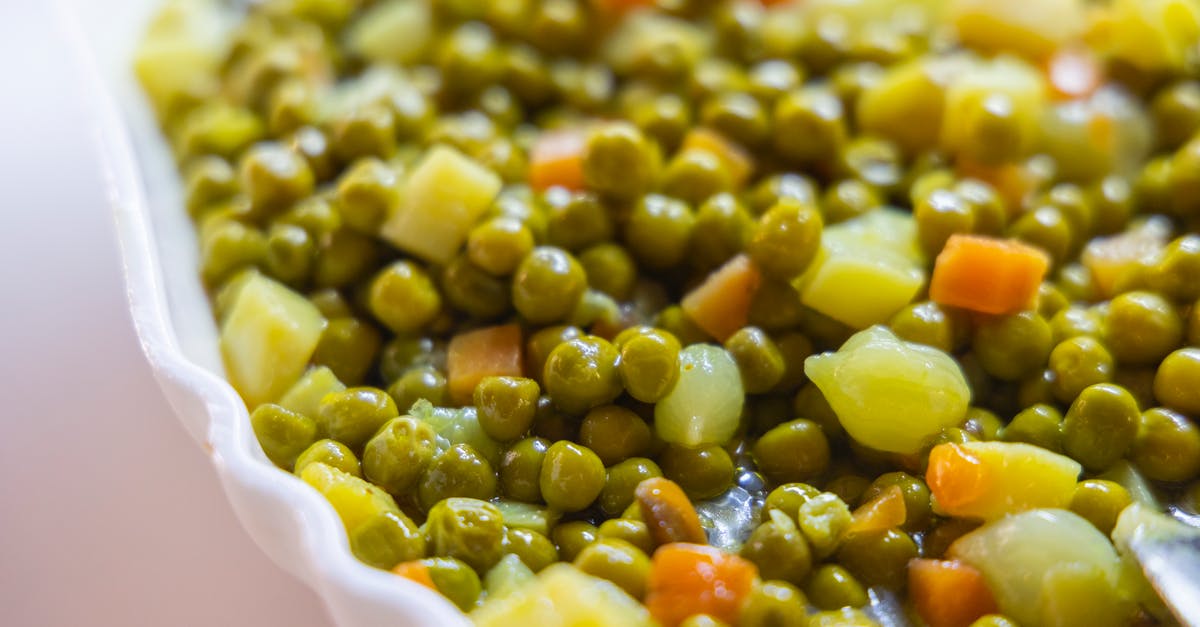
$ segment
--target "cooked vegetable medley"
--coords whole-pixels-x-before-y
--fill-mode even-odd
[[[354,555],[379,569],[436,590],[482,625],[820,626],[892,624],[897,615],[930,627],[1141,626],[1172,622],[1126,551],[1131,510],[1200,517],[1200,3],[1186,0],[261,0],[234,16],[217,0],[172,0],[150,25],[135,68],[179,163],[229,380],[243,397],[265,456],[324,495],[342,520]]]

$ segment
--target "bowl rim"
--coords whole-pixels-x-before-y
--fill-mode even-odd
[[[225,480],[232,480],[256,494],[269,494],[291,509],[289,520],[298,527],[300,573],[278,564],[312,588],[341,625],[350,613],[338,611],[338,601],[366,597],[382,606],[412,606],[421,613],[430,625],[470,625],[465,615],[441,595],[420,584],[364,564],[351,554],[345,531],[333,507],[318,492],[291,473],[279,469],[266,459],[252,431],[246,406],[230,383],[185,356],[172,321],[144,177],[131,138],[135,131],[128,122],[129,108],[120,106],[112,85],[106,80],[78,15],[61,0],[53,0],[52,7],[65,42],[70,69],[89,105],[83,108],[84,124],[91,131],[88,146],[94,153],[108,204],[114,218],[125,291],[136,336],[156,380],[181,421],[188,427],[180,401],[189,403],[207,419],[202,431],[190,430],[217,470],[227,497],[232,496]],[[243,514],[233,507],[244,527]]]

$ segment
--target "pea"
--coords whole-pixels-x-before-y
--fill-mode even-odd
[[[1099,339],[1103,333],[1103,319],[1096,310],[1077,305],[1071,305],[1056,313],[1051,319],[1052,334],[1055,342],[1061,342],[1067,339],[1078,336],[1090,336]]]
[[[398,407],[411,408],[416,401],[424,399],[437,406],[445,405],[449,398],[447,381],[444,375],[437,369],[432,366],[417,366],[407,371],[389,386],[387,392],[393,399]]]
[[[580,414],[591,408],[611,402],[621,393],[622,389],[617,367],[619,356],[616,348],[606,340],[592,335],[566,341],[554,348],[547,359],[543,376],[544,387],[556,406],[571,414]]]
[[[872,481],[862,475],[851,473],[846,473],[835,477],[825,483],[825,490],[839,498],[846,503],[858,503]],[[855,443],[851,442],[852,448]]]
[[[398,202],[399,190],[399,183],[396,171],[377,158],[365,158],[354,163],[339,179],[336,194],[336,200],[339,212],[347,225],[356,230],[369,234],[375,234],[390,208]]]
[[[658,401],[671,391],[678,377],[678,365],[680,348],[680,342],[669,332],[657,329],[646,328],[621,343],[618,371],[622,384],[632,397],[640,401],[651,403]]]
[[[1107,536],[1111,533],[1122,510],[1132,503],[1132,498],[1126,489],[1119,484],[1111,481],[1098,479],[1088,479],[1078,483],[1072,496],[1069,507],[1071,511],[1086,519]]]
[[[263,264],[268,254],[267,239],[261,230],[234,220],[226,220],[206,223],[212,226],[202,229],[200,237],[201,251],[201,275],[208,286],[220,285],[241,270]]]
[[[832,564],[826,564],[816,568],[805,587],[806,596],[817,607],[823,610],[833,610],[845,607],[859,608],[867,605],[869,601],[866,591],[861,583],[845,568]]]
[[[1037,312],[1027,311],[1022,313],[995,318],[979,326],[975,332],[973,344],[975,354],[986,373],[1001,380],[1017,380],[1045,365],[1052,349],[1050,325]]]
[[[960,196],[970,209],[974,220],[975,232],[992,236],[998,236],[1002,234],[1005,228],[1008,217],[1004,201],[991,185],[972,179],[965,179],[957,182],[954,186],[954,192]]]
[[[1018,627],[1016,622],[1000,614],[988,614],[971,623],[970,627]]]
[[[545,536],[540,533],[528,529],[506,528],[504,532],[502,547],[504,553],[517,555],[523,563],[534,572],[538,572],[550,565],[558,561],[558,552],[553,543]]]
[[[772,510],[762,524],[756,527],[740,550],[740,555],[754,563],[758,567],[760,576],[766,579],[778,579],[794,585],[802,585],[807,578],[812,567],[812,557],[807,540],[789,515],[779,510]]]
[[[694,614],[680,623],[680,627],[728,627],[728,623],[707,614]]]
[[[951,235],[971,233],[975,230],[975,222],[976,218],[971,206],[960,194],[948,189],[936,189],[919,198],[914,207],[913,214],[917,221],[918,239],[922,250],[928,257],[934,257],[940,252]]]
[[[605,466],[610,466],[629,458],[646,452],[649,448],[652,436],[650,428],[642,418],[632,411],[616,405],[604,405],[590,410],[586,415],[580,427],[579,442],[586,447],[595,452]]]
[[[485,377],[476,387],[473,393],[474,402],[478,412],[480,426],[491,437],[499,441],[509,441],[517,439],[527,432],[532,424],[540,391],[536,381],[519,377]]]
[[[567,414],[557,407],[547,395],[539,398],[533,425],[533,435],[550,440],[552,442],[562,440],[577,440],[580,423],[576,416]]]
[[[629,297],[634,287],[638,274],[636,264],[629,252],[618,244],[608,242],[595,245],[582,252],[578,259],[584,270],[590,287],[618,300],[624,300]]]
[[[500,216],[491,219],[473,228],[468,235],[467,246],[467,257],[474,265],[495,276],[507,276],[513,273],[523,259],[531,253],[534,247],[534,238],[531,230],[517,219],[505,216]]]
[[[466,255],[459,255],[442,269],[441,278],[442,291],[447,303],[455,309],[479,320],[489,320],[498,318],[508,313],[512,307],[510,282],[505,279],[493,276],[472,263]]]
[[[256,408],[250,416],[252,428],[264,452],[273,463],[285,470],[291,471],[298,456],[316,441],[317,425],[311,418],[274,404],[263,404]]]
[[[419,559],[425,555],[425,540],[415,524],[404,513],[385,511],[377,513],[355,527],[349,534],[351,552],[359,559],[372,566],[383,569],[390,569],[400,562]]]
[[[633,107],[628,116],[644,134],[656,142],[663,151],[672,152],[681,142],[692,121],[691,107],[679,95],[668,93],[661,93]]]
[[[657,144],[647,139],[637,127],[626,123],[611,123],[598,128],[589,136],[583,159],[583,169],[588,188],[618,200],[628,200],[636,198],[652,188],[661,168],[661,156]]]
[[[954,353],[965,341],[967,322],[958,310],[948,309],[930,300],[907,306],[892,316],[888,325],[897,336],[907,341],[928,345],[948,353]]]
[[[605,470],[603,464],[593,451],[571,442],[559,441],[550,446],[546,452],[539,479],[542,496],[551,507],[565,511],[579,511],[588,507],[599,495],[605,484]]]
[[[1141,424],[1130,455],[1131,460],[1146,477],[1154,481],[1177,482],[1189,481],[1200,475],[1200,428],[1185,416],[1165,408],[1153,408],[1142,413]]]
[[[319,129],[312,126],[304,126],[295,130],[287,139],[289,148],[305,159],[312,170],[317,181],[322,182],[330,181],[336,173],[335,161],[327,134]]]
[[[315,184],[315,178],[306,161],[283,144],[272,142],[262,142],[249,149],[242,158],[239,167],[239,178],[242,190],[249,200],[251,212],[257,216],[270,216],[312,194]]]
[[[793,407],[795,415],[802,418],[811,420],[820,426],[828,441],[835,442],[844,440],[846,434],[837,416],[820,390],[809,381],[800,388],[793,400]]]
[[[503,455],[500,462],[499,479],[501,491],[505,496],[527,503],[537,503],[542,501],[540,482],[540,475],[546,452],[551,444],[548,440],[533,437],[521,440],[511,446]]]
[[[780,511],[795,520],[799,511],[799,507],[810,499],[820,494],[819,490],[808,484],[794,482],[782,484],[774,489],[767,495],[762,509],[763,521],[769,520],[771,511]]]
[[[659,458],[664,476],[680,485],[688,496],[695,501],[714,497],[728,489],[732,485],[734,469],[733,462],[728,452],[718,446],[703,446],[696,449],[677,445],[668,445]]]
[[[1038,313],[1051,322],[1053,333],[1054,329],[1053,323],[1054,316],[1068,307],[1070,303],[1066,296],[1053,283],[1047,282],[1043,282],[1039,287],[1037,298],[1037,309]]]
[[[1085,388],[1093,384],[1111,382],[1115,366],[1112,357],[1104,346],[1097,340],[1088,336],[1078,336],[1061,341],[1052,351],[1049,358],[1049,369],[1054,375],[1052,386],[1055,397],[1061,402],[1069,404]]]
[[[752,297],[748,318],[749,323],[772,333],[780,332],[797,326],[804,318],[805,310],[798,293],[789,282],[765,277]]]
[[[846,502],[836,495],[828,492],[824,492],[807,500],[800,505],[797,516],[798,526],[808,541],[814,555],[823,558],[829,556],[837,549],[842,535],[851,522],[851,514]]]
[[[552,538],[559,551],[560,558],[564,561],[574,561],[584,548],[598,540],[598,531],[596,527],[585,521],[572,521],[557,525],[552,532]]]
[[[666,269],[680,264],[684,259],[696,219],[689,205],[681,200],[657,194],[648,194],[639,199],[628,216],[623,233],[624,242],[635,258],[642,264],[653,269]]]
[[[382,341],[380,332],[373,326],[362,320],[352,317],[343,317],[329,320],[311,359],[314,364],[328,367],[340,381],[348,385],[360,385],[371,368],[379,351]]]
[[[783,483],[801,481],[818,476],[827,469],[830,461],[830,451],[828,442],[820,426],[811,420],[797,419],[780,425],[767,432],[754,444],[753,453],[760,471],[771,480],[777,483]]]
[[[734,187],[732,176],[718,156],[707,150],[693,150],[689,149],[680,152],[668,162],[662,176],[661,191],[665,194],[682,200],[693,205],[700,204],[715,195],[732,191]]]
[[[737,363],[744,388],[748,394],[757,394],[766,392],[779,383],[785,373],[784,357],[775,343],[767,334],[757,327],[744,327],[728,338],[725,343],[725,347]]]
[[[547,193],[547,243],[571,251],[577,251],[608,240],[612,238],[615,227],[605,207],[596,196],[586,193],[573,193],[560,196],[554,193]]]
[[[915,531],[926,528],[932,520],[931,495],[929,488],[922,479],[904,472],[897,471],[883,474],[876,478],[868,487],[861,498],[863,502],[869,501],[877,496],[887,489],[893,486],[899,487],[904,498],[906,515],[903,525],[903,529]]]
[[[366,387],[359,387],[331,393],[322,398],[315,421],[321,432],[353,449],[358,449],[387,421],[400,415],[393,399],[380,389]]]
[[[620,514],[632,505],[636,505],[635,500],[635,489],[643,480],[654,477],[660,477],[664,475],[657,463],[650,459],[642,457],[632,457],[616,464],[607,469],[605,483],[598,498],[601,509],[610,516]]]
[[[782,581],[765,581],[753,588],[744,603],[739,615],[738,624],[744,627],[800,626],[808,624],[807,600],[802,592],[790,583]]]
[[[397,334],[410,334],[423,328],[431,322],[441,310],[441,296],[427,273],[411,261],[397,261],[380,272],[371,282],[368,299],[369,309],[378,320]]]
[[[1104,470],[1123,457],[1132,445],[1137,434],[1140,417],[1137,404],[1132,395],[1122,387],[1106,383],[1086,387],[1071,405],[1063,422],[1063,447],[1066,454],[1077,460],[1087,469],[1094,472]]]
[[[475,606],[482,592],[482,586],[477,573],[465,563],[457,559],[436,557],[419,560],[425,565],[434,584],[439,592],[457,606],[460,610],[468,611]]]
[[[1159,295],[1151,292],[1128,292],[1113,298],[1109,305],[1104,321],[1104,342],[1119,365],[1155,365],[1181,344],[1183,336],[1182,320],[1171,303]]]
[[[532,334],[526,344],[526,370],[533,378],[541,378],[544,371],[545,364],[550,354],[558,345],[583,336],[581,329],[575,326],[565,325],[546,327]]]
[[[798,388],[808,381],[804,372],[804,363],[807,358],[815,353],[813,343],[805,334],[792,332],[779,335],[775,341],[784,360],[784,375],[772,390],[778,392],[790,392]]]
[[[1008,229],[1008,235],[1038,247],[1050,255],[1056,266],[1062,263],[1066,260],[1072,241],[1071,224],[1057,207],[1042,205],[1021,215]]]
[[[1001,439],[1010,442],[1021,442],[1035,445],[1054,452],[1061,452],[1063,448],[1063,416],[1054,406],[1039,403],[1026,408],[1016,415],[1004,429],[1001,434]]]
[[[816,183],[810,178],[804,175],[788,172],[766,177],[751,190],[746,199],[748,207],[754,215],[760,215],[784,199],[790,199],[804,205],[811,205],[817,202],[818,196]]]
[[[316,266],[313,271],[312,281],[315,286],[325,288],[335,287],[342,288],[364,279],[375,267],[381,255],[381,249],[373,238],[345,228],[330,234],[320,245]],[[421,322],[421,317],[431,307],[436,314],[437,295],[423,291],[432,284],[410,283],[403,279],[393,281],[389,278],[382,282],[379,303],[389,316],[396,314],[393,297],[414,298],[412,312],[407,316],[396,319],[408,321],[415,317]],[[378,319],[379,314],[372,310]],[[381,274],[388,273],[387,268]],[[376,294],[370,294],[373,300]]]
[[[408,416],[404,416],[388,421],[364,446],[362,464],[365,478],[396,496],[406,495],[433,460],[436,453],[436,433],[427,423]]]
[[[869,184],[855,178],[846,178],[838,181],[826,189],[821,199],[821,207],[825,222],[829,224],[835,224],[856,218],[882,205],[884,201],[878,190]]]
[[[780,201],[761,216],[747,243],[746,249],[753,261],[766,273],[776,278],[786,280],[794,278],[803,272],[815,257],[819,248],[822,222],[819,212],[811,206],[791,201]]]
[[[745,147],[758,147],[767,141],[771,124],[767,112],[759,101],[748,93],[740,91],[724,91],[705,101],[700,110],[700,119],[703,125],[713,129]]]
[[[633,545],[648,555],[653,554],[655,543],[645,522],[638,520],[633,520],[622,518],[613,518],[602,523],[598,529],[598,535],[599,539],[610,538],[620,539]]]
[[[214,155],[208,155],[196,159],[188,165],[184,177],[185,187],[184,191],[185,203],[190,216],[199,217],[214,205],[228,200],[236,193],[238,184],[235,171],[226,160]]]
[[[962,425],[963,430],[981,441],[992,441],[1000,438],[1000,432],[1004,425],[999,418],[993,412],[977,407],[969,407],[967,416]]]
[[[583,572],[612,582],[636,599],[640,599],[645,596],[647,581],[651,567],[649,558],[638,548],[627,542],[614,538],[600,538],[582,549],[573,561],[574,565]]]
[[[331,439],[323,439],[315,442],[301,453],[296,459],[294,467],[294,473],[299,476],[304,468],[313,463],[321,463],[348,474],[361,478],[362,474],[359,461],[354,454],[346,445]]]
[[[520,264],[513,278],[512,289],[512,301],[517,311],[530,323],[544,325],[565,319],[575,308],[588,285],[584,269],[573,256],[559,248],[544,246],[534,249]]]
[[[884,531],[851,535],[844,540],[836,554],[838,562],[868,586],[885,586],[900,590],[905,584],[907,575],[907,565],[910,560],[918,556],[917,546],[909,535],[895,529],[889,529]]]
[[[361,158],[376,157],[386,159],[390,158],[396,153],[397,147],[395,125],[395,115],[391,109],[381,104],[369,104],[348,111],[333,120],[330,138],[330,146],[334,155],[340,162],[350,162]]]
[[[1173,351],[1163,359],[1154,377],[1153,388],[1154,396],[1166,406],[1194,417],[1200,417],[1200,386],[1195,382],[1200,381],[1200,348],[1188,347]]]
[[[486,500],[492,498],[496,492],[497,478],[489,462],[468,444],[457,444],[438,455],[418,483],[418,498],[422,508],[427,511],[444,499],[458,497]]]

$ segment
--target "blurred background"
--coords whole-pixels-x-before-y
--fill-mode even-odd
[[[80,10],[84,28],[101,37],[109,33],[107,22],[125,3],[114,0],[64,0],[57,2],[0,1],[0,250],[0,624],[15,626],[141,626],[284,625],[296,627],[330,624],[315,594],[271,563],[240,528],[206,457],[185,432],[159,392],[137,343],[127,310],[114,231],[99,166],[83,112],[89,105],[79,87],[57,10]]]

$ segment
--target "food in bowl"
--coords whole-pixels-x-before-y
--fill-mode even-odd
[[[198,274],[210,293],[228,380],[244,399],[265,457],[323,494],[343,521],[352,552],[365,563],[434,588],[482,625],[870,625],[882,620],[881,598],[930,627],[1142,624],[1171,620],[1112,532],[1130,503],[1194,514],[1200,495],[1200,234],[1200,8],[1186,0],[999,2],[992,0],[501,0],[263,0],[235,14],[212,0],[172,0],[149,27],[136,69],[178,161],[202,254]]]

